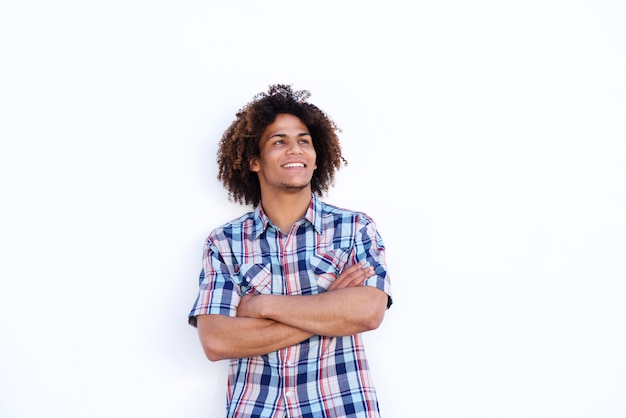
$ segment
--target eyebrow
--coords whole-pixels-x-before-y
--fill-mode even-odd
[[[274,137],[278,137],[283,138],[289,136],[285,133],[283,133],[279,132],[271,135],[266,138],[266,140],[268,140]],[[296,137],[311,136],[310,132],[302,132],[296,135],[298,136]]]

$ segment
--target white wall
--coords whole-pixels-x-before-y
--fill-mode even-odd
[[[194,300],[203,242],[210,230],[247,209],[230,203],[216,178],[215,145],[241,105],[274,82],[289,83],[312,92],[311,100],[328,112],[343,129],[342,140],[349,166],[342,170],[327,201],[367,212],[375,218],[386,242],[396,301],[381,328],[366,335],[384,418],[467,418],[626,417],[626,121],[626,7],[619,0],[496,2],[316,1],[40,1],[0,3],[0,416],[4,418],[222,417],[226,364],[206,361],[186,316]]]

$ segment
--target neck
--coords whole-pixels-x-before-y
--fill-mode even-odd
[[[310,189],[305,189],[308,191],[292,194],[282,194],[278,196],[266,196],[262,193],[261,201],[263,210],[265,214],[275,226],[284,232],[289,232],[293,224],[304,216],[310,205],[312,196]]]

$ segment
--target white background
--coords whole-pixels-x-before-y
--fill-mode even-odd
[[[328,202],[369,213],[376,220],[386,245],[396,301],[380,328],[365,335],[384,418],[624,418],[626,411],[626,7],[622,1],[317,1],[16,1],[0,2],[0,418],[215,418],[223,416],[226,364],[208,362],[186,317],[195,298],[203,241],[211,229],[249,209],[230,203],[216,177],[215,153],[218,140],[238,109],[271,83],[286,83],[312,92],[311,101],[331,115],[342,129],[343,151],[350,164],[340,171]]]

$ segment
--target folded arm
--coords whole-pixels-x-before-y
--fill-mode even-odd
[[[261,355],[299,343],[314,335],[337,336],[351,335],[377,328],[381,323],[386,309],[387,295],[381,290],[368,286],[362,286],[363,282],[374,273],[371,267],[363,268],[363,262],[346,269],[323,294],[294,296],[282,295],[246,295],[242,297],[237,312],[237,317],[211,314],[197,316],[198,330],[202,346],[207,357],[212,361]]]
[[[295,296],[273,295],[256,295],[246,296],[242,299],[244,303],[242,312],[238,311],[238,315],[255,318],[271,319],[279,323],[291,326],[314,334],[328,336],[345,336],[376,329],[382,322],[386,308],[387,296],[384,292],[376,288],[367,286],[345,288],[314,295]]]
[[[197,315],[197,326],[202,347],[208,359],[212,361],[234,358],[252,357],[265,354],[301,342],[312,336],[312,333],[268,319],[233,317],[217,314]]]

